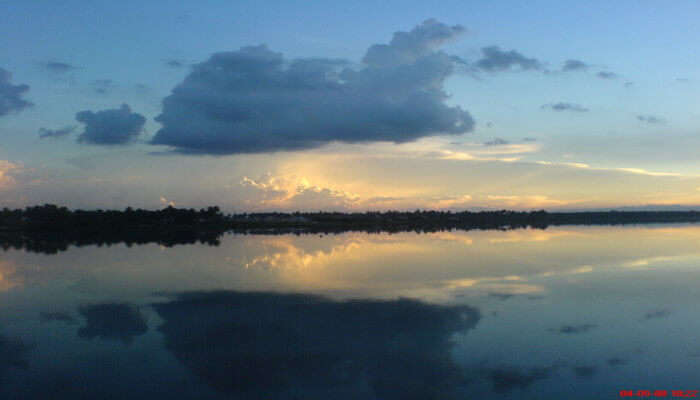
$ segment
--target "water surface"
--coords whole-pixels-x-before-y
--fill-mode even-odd
[[[590,399],[619,398],[620,390],[682,390],[699,389],[700,345],[698,310],[700,303],[700,225],[652,225],[625,227],[560,227],[543,230],[482,231],[429,233],[308,235],[227,235],[218,245],[74,247],[53,256],[13,249],[3,252],[0,259],[0,398],[16,399],[63,398],[276,399]]]

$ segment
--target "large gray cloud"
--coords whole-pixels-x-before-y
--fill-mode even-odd
[[[109,109],[95,112],[87,110],[76,113],[76,120],[85,124],[85,128],[82,134],[78,138],[79,142],[84,143],[102,145],[119,145],[126,144],[136,139],[143,130],[144,125],[146,121],[145,117],[137,113],[133,113],[127,104],[123,104],[119,109]]]
[[[543,69],[543,64],[538,60],[534,58],[529,58],[514,50],[506,51],[501,50],[499,46],[489,46],[481,49],[483,57],[477,61],[474,66],[478,69],[490,72],[495,72],[512,70],[518,68],[521,70],[539,70]]]
[[[396,32],[390,44],[371,45],[364,57],[362,68],[353,68],[344,60],[317,58],[286,61],[280,53],[273,52],[265,46],[244,47],[237,51],[216,53],[208,60],[194,66],[189,75],[163,100],[163,112],[155,119],[163,125],[153,139],[152,144],[173,146],[177,152],[211,154],[255,153],[315,148],[334,141],[351,143],[379,141],[406,142],[436,134],[462,134],[473,130],[474,122],[467,110],[446,105],[447,95],[443,89],[443,83],[454,71],[454,58],[436,49],[444,42],[454,38],[465,30],[460,26],[449,26],[429,19],[409,32]]]
[[[12,73],[0,67],[0,116],[4,116],[12,112],[18,112],[33,105],[34,104],[21,98],[29,89],[29,86],[25,84],[15,85],[10,83]]]

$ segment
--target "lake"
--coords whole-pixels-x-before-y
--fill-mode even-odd
[[[627,389],[637,397],[650,393],[652,397],[675,397],[700,389],[700,317],[700,225],[647,225],[639,226],[564,226],[542,230],[536,229],[383,234],[351,233],[328,235],[225,235],[217,245],[73,247],[53,255],[8,248],[0,257],[0,399],[16,399],[617,399]]]

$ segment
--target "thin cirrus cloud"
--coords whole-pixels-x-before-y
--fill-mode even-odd
[[[87,110],[76,113],[76,121],[85,124],[85,128],[82,134],[78,138],[78,142],[87,144],[102,145],[123,145],[134,141],[143,130],[144,125],[146,121],[145,117],[137,113],[132,112],[130,108],[127,104],[122,104],[120,108],[114,109],[108,109],[95,112]]]
[[[51,138],[55,138],[64,137],[75,131],[77,128],[77,126],[66,126],[66,127],[55,129],[40,128],[39,135],[40,139]]]
[[[589,109],[581,105],[572,103],[564,102],[557,102],[559,103],[546,104],[541,106],[542,109],[548,109],[559,112],[565,111],[578,112],[588,112]]]
[[[346,60],[319,58],[285,60],[282,54],[274,52],[263,45],[244,47],[237,51],[215,53],[206,61],[194,66],[192,71],[163,101],[163,112],[155,119],[163,125],[150,144],[170,146],[175,152],[197,154],[224,154],[259,153],[317,148],[332,142],[361,143],[384,141],[398,143],[411,142],[423,137],[444,134],[456,135],[471,132],[475,123],[469,113],[458,106],[447,106],[448,96],[443,87],[445,80],[455,72],[455,58],[438,49],[442,44],[457,37],[466,30],[461,25],[449,26],[434,20],[427,20],[408,32],[396,32],[389,44],[375,44],[366,51],[361,68],[352,68]]]
[[[18,112],[32,106],[32,103],[22,98],[29,89],[29,86],[25,84],[14,85],[10,83],[11,79],[11,73],[3,68],[0,68],[0,117],[14,112]]]

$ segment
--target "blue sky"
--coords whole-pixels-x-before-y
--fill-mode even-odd
[[[0,27],[0,67],[12,75],[0,97],[19,85],[30,86],[19,97],[34,104],[0,113],[0,205],[11,207],[54,201],[72,207],[158,207],[170,203],[195,207],[218,203],[228,210],[296,209],[525,208],[568,209],[655,205],[691,207],[700,204],[700,171],[695,149],[700,145],[698,101],[699,27],[700,4],[692,1],[486,2],[443,1],[438,4],[404,1],[308,2],[301,5],[292,2],[204,1],[196,2],[0,1],[4,22]],[[364,58],[372,45],[395,43],[398,50],[407,43],[392,42],[395,32],[407,32],[409,45],[421,46],[418,58],[388,67]],[[302,74],[323,69],[323,77],[303,75],[304,84],[336,85],[339,89],[300,91],[274,80],[294,78],[290,68],[296,59],[312,60],[302,65]],[[498,46],[500,67],[489,69],[483,64],[488,46]],[[562,71],[566,60],[580,60],[586,68]],[[268,75],[260,64],[277,58],[282,62]],[[257,115],[251,123],[241,124],[235,113]],[[268,49],[253,54],[240,48],[265,44]],[[62,131],[68,134],[40,139],[40,133]],[[438,40],[419,42],[435,32],[445,35]],[[233,66],[241,56],[248,62],[245,70]],[[91,125],[75,115],[89,110]],[[217,68],[230,69],[225,77],[212,75]],[[237,74],[247,77],[238,81],[221,81]],[[531,60],[528,68],[512,60]],[[217,61],[212,54],[229,54]]]

